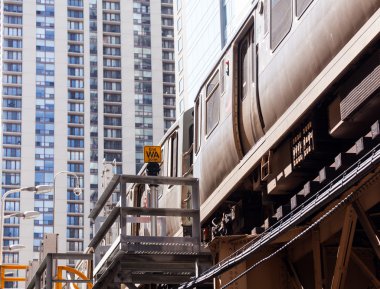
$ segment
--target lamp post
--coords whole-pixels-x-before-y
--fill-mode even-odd
[[[79,185],[79,178],[77,174],[73,172],[67,171],[60,171],[54,175],[53,186],[53,194],[55,194],[56,178],[59,175],[64,173],[68,175],[74,176],[76,178],[75,187],[73,191],[76,196],[80,196],[82,190]]]
[[[3,196],[1,197],[0,220],[0,265],[2,264],[3,254],[2,250],[3,246],[4,223],[4,219],[6,218],[13,217],[22,217],[28,219],[37,217],[39,214],[39,212],[32,211],[28,211],[23,213],[15,213],[8,216],[4,216],[5,199],[6,199],[8,195],[19,192],[26,191],[27,191],[39,194],[40,193],[46,193],[51,190],[51,186],[42,185],[40,186],[28,187],[24,187],[16,189],[12,189],[5,192]],[[17,244],[17,246],[10,247],[10,249],[14,249],[12,248],[19,249],[22,247],[21,246]]]

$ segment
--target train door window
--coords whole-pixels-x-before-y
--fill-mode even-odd
[[[286,36],[290,30],[292,23],[292,0],[271,0],[271,37],[270,35],[271,43],[271,49],[275,49]]]
[[[201,145],[201,119],[202,121],[201,114],[201,96],[199,95],[196,100],[195,103],[195,143],[194,141],[195,149],[195,153],[198,153],[199,149]]]
[[[206,87],[206,135],[209,135],[216,126],[219,120],[220,87],[219,86],[219,71],[217,71],[209,82]]]
[[[223,59],[220,64],[220,83],[221,91],[221,95],[223,95],[225,91],[225,60]]]
[[[296,0],[296,16],[299,17],[301,16],[311,3],[314,0]]]
[[[170,152],[169,150],[170,158],[170,167],[169,176],[172,177],[177,177],[178,157],[177,159],[178,151],[177,153],[178,147],[178,141],[177,132],[175,132],[171,135],[170,140]]]
[[[239,83],[240,89],[240,96],[242,100],[245,99],[246,96],[248,92],[248,78],[249,70],[248,72],[249,66],[248,53],[248,37],[246,37],[243,41],[240,46],[239,52],[240,60],[240,85]]]
[[[255,36],[255,34],[254,27],[252,27],[250,35],[251,56],[252,57],[251,62],[251,81],[253,85],[255,82],[257,65],[256,64],[257,57],[256,56]]]

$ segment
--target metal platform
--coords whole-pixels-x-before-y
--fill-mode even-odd
[[[94,284],[94,289],[101,288],[120,288],[120,284],[125,284],[130,288],[134,288],[134,284],[178,284],[188,281],[211,265],[211,256],[209,252],[202,248],[200,241],[200,225],[198,179],[188,178],[150,177],[144,176],[115,175],[112,179],[94,208],[89,217],[95,220],[99,215],[107,201],[111,196],[116,187],[120,187],[121,197],[119,203],[102,222],[89,246],[93,248],[95,253]],[[192,209],[127,207],[126,203],[127,197],[126,191],[127,183],[192,186]],[[160,216],[191,217],[193,222],[191,237],[141,236],[133,236],[128,232],[127,225],[130,220],[140,216]],[[102,243],[108,232],[117,223],[119,228],[119,234],[112,244],[107,246]]]

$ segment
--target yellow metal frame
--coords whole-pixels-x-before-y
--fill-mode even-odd
[[[58,266],[57,269],[57,279],[59,280],[63,280],[63,271],[65,271],[74,274],[83,280],[88,281],[87,284],[87,289],[91,289],[94,287],[93,286],[89,277],[84,274],[76,269],[73,268],[68,266]],[[58,289],[62,289],[62,284],[64,281],[60,282],[56,282],[56,284],[55,288]],[[72,283],[72,284],[75,289],[79,289],[79,288],[76,283]]]
[[[0,289],[6,288],[5,287],[5,282],[21,282],[26,281],[26,278],[24,277],[6,277],[5,273],[7,269],[8,270],[24,270],[26,271],[29,267],[28,265],[14,264],[3,264],[1,265],[0,266]]]

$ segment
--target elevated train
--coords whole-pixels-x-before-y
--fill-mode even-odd
[[[277,207],[289,200],[290,196],[299,190],[305,177],[315,174],[319,169],[333,160],[337,152],[348,148],[348,140],[353,140],[365,132],[372,123],[379,119],[380,99],[379,95],[380,77],[380,0],[359,1],[355,0],[261,0],[255,2],[252,9],[239,30],[223,51],[220,58],[200,87],[193,109],[185,112],[162,140],[163,153],[162,174],[170,176],[192,176],[199,178],[201,199],[201,219],[203,228],[214,227],[214,234],[230,234],[249,233],[254,228],[262,225],[265,219],[272,216]],[[160,206],[185,207],[191,194],[186,189],[165,187],[161,192]],[[177,235],[183,225],[189,225],[186,220],[178,221],[166,225],[168,235]],[[135,184],[133,193],[135,205],[141,206],[144,201],[144,188]],[[217,232],[219,224],[228,215],[232,225],[228,228]]]

